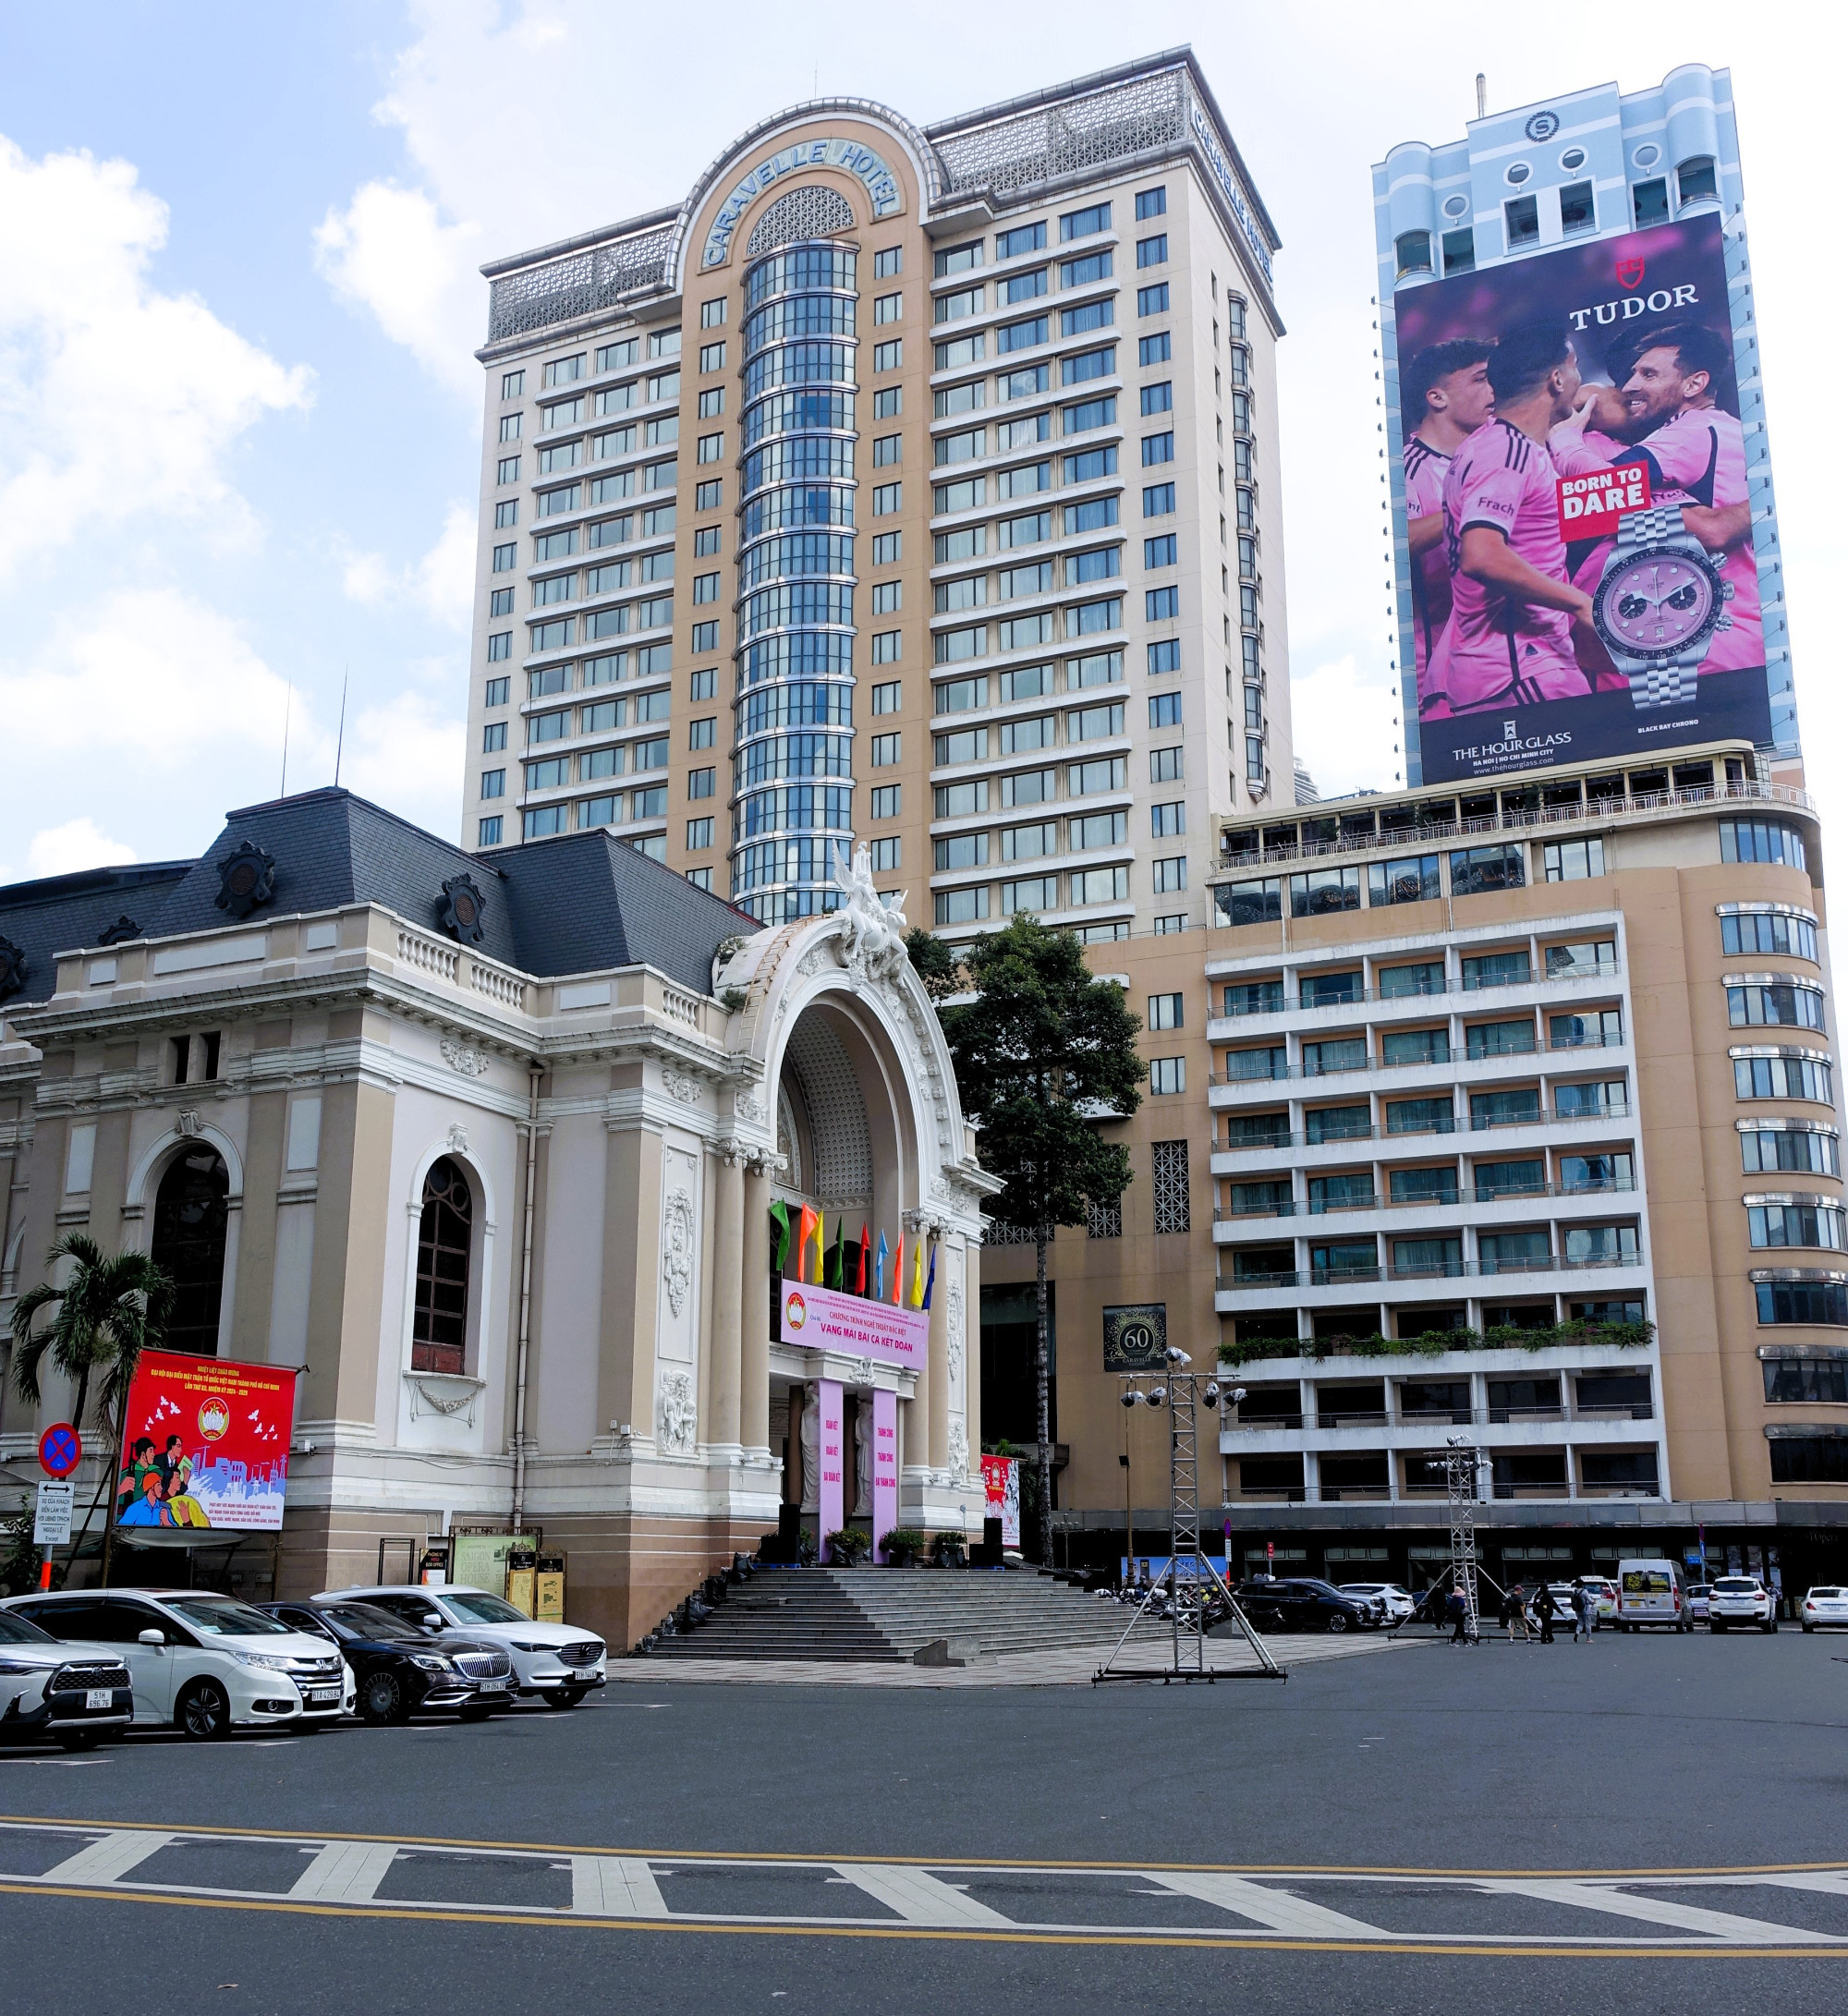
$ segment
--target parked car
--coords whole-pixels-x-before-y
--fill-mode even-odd
[[[1384,1605],[1387,1623],[1394,1626],[1410,1621],[1416,1613],[1416,1604],[1409,1593],[1398,1585],[1356,1583],[1338,1585],[1339,1593],[1359,1598],[1372,1599]]]
[[[1292,1579],[1258,1578],[1239,1585],[1237,1600],[1255,1629],[1269,1631],[1303,1631],[1322,1630],[1334,1633],[1378,1628],[1384,1621],[1384,1605],[1376,1600],[1346,1595],[1323,1580],[1307,1578]]]
[[[120,1733],[131,1724],[133,1714],[132,1684],[126,1666],[109,1646],[59,1640],[20,1615],[0,1614],[0,1744],[47,1738],[70,1751],[91,1749],[104,1735]]]
[[[1707,1583],[1690,1584],[1685,1592],[1687,1607],[1691,1618],[1696,1621],[1708,1621],[1708,1603],[1711,1585]]]
[[[59,1637],[84,1643],[87,1653],[99,1646],[121,1658],[130,1677],[135,1724],[171,1726],[196,1739],[222,1738],[235,1726],[314,1728],[336,1720],[354,1707],[354,1677],[323,1636],[302,1634],[250,1605],[208,1592],[114,1589],[30,1594],[0,1605]]]
[[[1729,1575],[1717,1578],[1711,1585],[1708,1606],[1709,1633],[1721,1634],[1732,1625],[1755,1625],[1762,1631],[1775,1633],[1778,1627],[1774,1599],[1758,1577],[1751,1575]]]
[[[1675,1562],[1661,1558],[1639,1558],[1619,1561],[1617,1631],[1634,1633],[1647,1627],[1662,1626],[1677,1632],[1690,1632],[1693,1626],[1684,1599],[1681,1570]]]
[[[467,1585],[396,1585],[324,1592],[313,1601],[349,1600],[378,1608],[442,1639],[485,1641],[503,1646],[512,1657],[517,1692],[572,1707],[605,1681],[606,1646],[602,1639],[578,1628],[532,1620],[498,1596]]]
[[[1800,1611],[1801,1628],[1807,1634],[1818,1628],[1848,1628],[1848,1587],[1830,1585],[1811,1586],[1805,1595]]]
[[[370,1723],[396,1723],[418,1712],[454,1712],[469,1720],[482,1719],[513,1699],[513,1662],[506,1648],[483,1639],[447,1638],[432,1645],[430,1633],[378,1608],[357,1602],[322,1599],[312,1603],[274,1603],[261,1607],[292,1629],[330,1639],[356,1675],[356,1712]]]

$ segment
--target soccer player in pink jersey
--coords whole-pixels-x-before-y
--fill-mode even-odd
[[[1710,553],[1724,553],[1720,571],[1733,591],[1726,606],[1732,624],[1716,633],[1699,670],[1704,674],[1764,664],[1762,613],[1750,528],[1750,505],[1742,424],[1717,406],[1713,390],[1729,358],[1725,339],[1701,324],[1682,322],[1651,332],[1621,388],[1627,423],[1623,432],[1636,445],[1612,453],[1609,443],[1589,431],[1596,416],[1589,402],[1555,430],[1549,443],[1562,474],[1575,474],[1616,461],[1643,461],[1648,468],[1653,502],[1682,505],[1684,525]],[[1601,571],[1604,550],[1593,556]]]
[[[1454,455],[1444,485],[1445,545],[1453,579],[1453,615],[1433,659],[1435,679],[1453,713],[1584,696],[1591,689],[1574,655],[1573,623],[1590,621],[1591,598],[1569,580],[1559,523],[1555,468],[1546,445],[1549,431],[1572,413],[1582,383],[1574,347],[1560,325],[1538,324],[1512,331],[1501,339],[1487,363],[1496,416],[1471,434]]]
[[[1405,410],[1418,419],[1404,448],[1404,478],[1412,584],[1415,666],[1421,717],[1439,718],[1450,710],[1446,698],[1429,678],[1431,654],[1451,613],[1453,584],[1443,547],[1442,488],[1455,449],[1493,415],[1494,399],[1486,367],[1493,344],[1473,339],[1458,339],[1430,346],[1413,357],[1405,379]]]

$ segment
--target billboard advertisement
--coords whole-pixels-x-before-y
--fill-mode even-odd
[[[1404,291],[1394,300],[1401,388],[1403,523],[1411,555],[1413,635],[1423,781],[1432,784],[1600,758],[1636,759],[1673,746],[1737,736],[1769,744],[1772,722],[1720,222],[1710,214],[1556,249]]]
[[[297,1373],[289,1368],[150,1351],[137,1364],[125,1413],[115,1520],[119,1527],[204,1528],[274,1531],[282,1525]]]

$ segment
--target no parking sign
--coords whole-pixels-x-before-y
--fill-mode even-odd
[[[82,1457],[82,1444],[78,1431],[71,1424],[61,1422],[48,1427],[41,1436],[38,1446],[39,1462],[48,1475],[55,1479],[67,1478],[78,1466]]]

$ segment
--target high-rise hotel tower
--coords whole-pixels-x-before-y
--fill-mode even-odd
[[[1024,909],[1101,941],[1202,926],[1218,822],[1293,796],[1274,411],[1273,229],[1197,63],[1181,50],[925,128],[869,101],[830,98],[773,115],[724,149],[679,205],[492,263],[480,550],[463,839],[480,851],[602,826],[769,923],[833,906],[841,853],[866,844],[881,893],[906,892],[909,917],[967,938]]]

